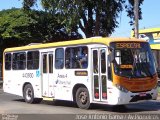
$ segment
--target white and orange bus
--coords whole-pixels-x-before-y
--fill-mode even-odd
[[[60,100],[73,101],[77,103],[78,107],[86,109],[93,103],[115,105],[123,105],[148,100],[155,100],[157,97],[157,76],[154,62],[152,53],[148,42],[141,40],[132,38],[104,38],[99,37],[95,38],[90,38],[78,40],[51,43],[32,45],[10,48],[5,49],[4,53],[3,68],[3,86],[4,92],[16,95],[23,96],[26,102],[29,103],[41,102],[42,99],[49,100]]]

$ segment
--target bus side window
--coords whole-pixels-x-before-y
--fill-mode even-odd
[[[6,53],[5,56],[5,70],[11,70],[11,53]]]
[[[86,47],[81,47],[82,51],[80,57],[79,55],[80,59],[79,62],[80,60],[80,67],[83,68],[87,68],[88,66],[88,48]]]
[[[58,69],[63,69],[64,65],[64,49],[62,48],[57,48],[55,52],[55,68]]]
[[[27,69],[38,69],[39,67],[39,51],[29,51],[27,54]]]
[[[24,52],[19,52],[17,53],[13,53],[13,61],[12,65],[13,63],[12,68],[15,70],[24,70],[26,67],[26,53]]]
[[[21,70],[22,70],[26,69],[26,53],[24,52],[20,53],[19,54],[19,65],[20,63],[19,68]]]
[[[88,48],[85,46],[81,46],[77,47],[70,47],[66,48],[65,53],[65,67],[68,69],[78,69],[82,68],[86,69],[88,66]]]

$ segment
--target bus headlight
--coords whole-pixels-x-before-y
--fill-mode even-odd
[[[120,85],[116,84],[116,86],[115,84],[116,88],[123,92],[127,93],[128,91],[126,88]]]

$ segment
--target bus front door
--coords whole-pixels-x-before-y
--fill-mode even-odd
[[[54,94],[53,81],[54,83],[53,78],[53,52],[44,52],[46,53],[42,53],[42,96],[47,97],[54,97]]]
[[[106,57],[107,49],[105,48],[94,48],[96,49],[92,49],[92,64],[93,70],[92,68],[93,72],[92,70],[93,76],[92,75],[93,80],[92,78],[93,84],[92,83],[93,92],[93,100],[98,101],[106,101],[107,99],[107,69],[106,65],[107,55]]]

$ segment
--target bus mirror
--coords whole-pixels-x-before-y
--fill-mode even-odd
[[[114,61],[114,52],[111,52],[108,56],[109,61],[112,62]]]
[[[110,54],[108,56],[109,61],[112,62],[114,61],[114,48],[110,46],[107,48],[109,48]]]

